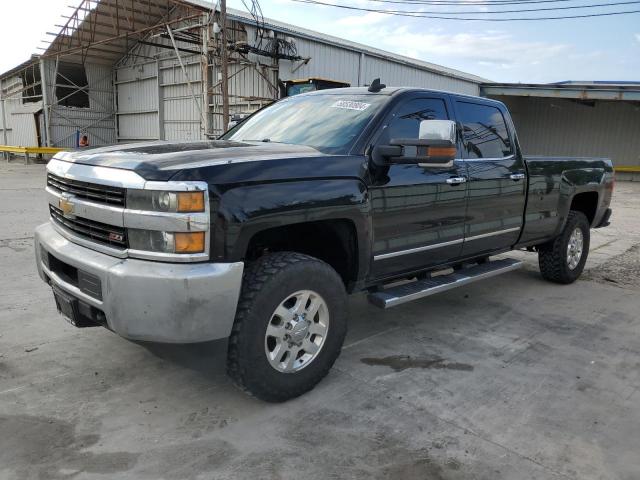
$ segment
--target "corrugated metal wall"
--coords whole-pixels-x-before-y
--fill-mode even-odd
[[[611,158],[616,166],[640,166],[640,103],[616,101],[597,101],[589,103],[563,99],[529,97],[497,96],[492,97],[505,103],[511,112],[522,148],[526,155],[594,156]]]
[[[284,60],[280,60],[280,79],[285,80],[314,77],[318,77],[347,82],[354,86],[359,86],[359,71],[360,53],[342,48],[322,43],[309,39],[297,37],[291,37],[294,39],[298,54],[302,57],[311,59],[308,63],[301,66],[293,72],[302,62]]]
[[[23,89],[23,82],[21,76],[14,76],[1,80],[0,87],[3,90],[2,99],[3,104],[0,110],[0,143],[4,141],[6,127],[6,140],[8,145],[23,146],[38,146],[37,114],[42,108],[42,101],[23,103],[21,90]],[[6,126],[4,124],[3,117],[6,121]]]
[[[280,61],[280,79],[285,80],[313,77],[319,77],[348,82],[353,86],[362,86],[370,84],[373,79],[380,78],[383,83],[392,86],[404,86],[436,89],[471,95],[479,95],[479,85],[476,83],[433,72],[400,62],[345,48],[319,42],[315,40],[291,35],[294,40],[299,56],[312,59],[306,64],[284,60]]]
[[[55,81],[56,63],[55,59],[45,60],[45,71],[47,90],[47,102],[51,105],[49,122],[50,140],[52,146],[76,148],[78,131],[87,135],[90,146],[108,145],[116,142],[113,97],[113,70],[108,66],[88,63],[84,65],[88,84],[89,108],[68,107],[55,104]]]
[[[117,141],[135,141],[159,138],[158,130],[159,126],[158,111],[159,98],[157,73],[158,65],[156,61],[151,61],[132,66],[115,69],[115,84],[117,108]]]
[[[160,88],[162,105],[161,112],[164,130],[164,140],[198,140],[204,138],[204,126],[201,112],[203,100],[202,91],[202,68],[199,55],[181,57],[187,76],[185,75],[177,59],[161,60],[160,65]],[[191,83],[191,90],[187,80]]]
[[[207,138],[203,127],[207,122],[210,134],[219,135],[226,130],[222,124],[222,104],[219,85],[221,77],[218,66],[209,65],[208,85],[212,92],[203,115],[198,107],[203,104],[202,69],[201,56],[181,53],[193,89],[196,93],[195,98],[189,88],[177,58],[171,50],[145,46],[137,49],[134,54],[115,69],[115,78],[117,109],[117,138],[119,142],[136,141],[151,139],[188,140]],[[281,60],[277,62],[266,57],[260,57],[250,54],[243,59],[233,59],[229,66],[229,93],[230,113],[250,113],[278,98],[278,79],[285,80],[296,78],[320,77],[349,82],[353,86],[369,84],[377,76],[389,85],[415,86],[477,95],[480,87],[475,83],[411,66],[401,62],[381,58],[343,47],[292,34],[299,56],[312,58],[309,62]],[[236,41],[254,41],[255,27],[242,23],[236,23],[233,30]],[[178,47],[194,49],[193,45],[178,43]],[[163,59],[150,61],[145,59],[159,56]]]
[[[448,91],[462,94],[475,95],[479,95],[479,84],[470,82],[460,79],[431,72],[407,65],[388,60],[365,55],[362,69],[363,73],[362,85],[369,84],[374,78],[380,78],[383,83],[393,86],[414,87],[425,88]]]
[[[179,140],[193,140],[202,138],[202,121],[199,107],[203,103],[201,80],[202,72],[199,55],[181,57],[192,88],[196,95],[196,101],[177,58],[138,63],[116,69],[116,79],[118,130],[118,141],[123,142],[156,139]]]

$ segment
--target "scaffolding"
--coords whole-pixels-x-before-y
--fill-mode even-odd
[[[49,32],[41,53],[0,78],[0,113],[2,144],[11,145],[11,130],[6,117],[16,118],[16,107],[10,113],[6,102],[21,103],[20,110],[31,114],[35,127],[30,141],[40,147],[77,147],[80,135],[90,134],[93,144],[107,144],[119,141],[173,138],[188,127],[171,130],[171,123],[190,124],[194,126],[189,138],[215,138],[226,130],[230,113],[249,113],[274,101],[279,96],[278,75],[278,59],[300,60],[292,43],[266,30],[257,15],[254,23],[227,18],[225,0],[209,4],[177,0],[82,0],[69,14],[63,15],[57,32]],[[158,97],[144,105],[139,94],[125,85],[148,78],[137,74],[126,77],[126,69],[150,70],[149,79],[154,79]],[[197,112],[196,118],[185,113],[183,118],[169,118],[168,101],[187,100]],[[153,115],[156,129],[131,135],[119,131],[146,115]],[[178,89],[186,85],[187,92]]]

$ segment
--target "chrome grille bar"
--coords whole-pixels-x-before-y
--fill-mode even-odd
[[[52,205],[49,205],[51,218],[58,224],[70,230],[77,235],[117,248],[127,248],[127,243],[126,230],[123,228],[98,222],[91,220],[78,217],[69,218],[64,216],[61,210]]]
[[[125,189],[117,187],[86,182],[60,177],[51,173],[47,173],[47,185],[56,190],[73,194],[78,197],[87,199],[95,202],[121,206],[125,206]]]

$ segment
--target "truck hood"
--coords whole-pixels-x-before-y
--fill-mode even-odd
[[[187,169],[191,170],[254,162],[320,157],[326,157],[326,155],[311,147],[267,142],[238,142],[217,140],[215,141],[183,142],[173,142],[159,141],[91,148],[59,153],[55,158],[69,162],[88,165],[108,167],[134,171],[147,180],[168,180],[179,172]]]

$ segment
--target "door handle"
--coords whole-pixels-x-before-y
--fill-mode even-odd
[[[464,183],[466,183],[467,180],[466,177],[452,177],[447,179],[446,178],[446,183],[450,185],[458,185]]]
[[[525,179],[526,175],[523,173],[514,173],[510,175],[510,178],[515,181],[517,181]]]

